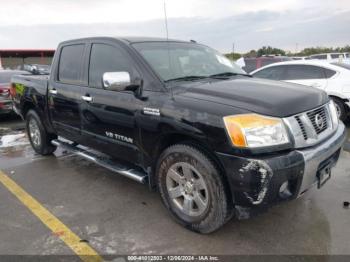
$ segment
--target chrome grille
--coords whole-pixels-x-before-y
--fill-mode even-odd
[[[307,113],[307,115],[311,122],[317,134],[319,134],[326,130],[328,126],[327,116],[325,107],[322,107]]]
[[[303,122],[301,121],[299,116],[295,116],[295,118],[297,121],[302,132],[304,138],[306,141],[308,137],[304,126]]]
[[[321,141],[333,133],[335,129],[334,129],[330,113],[329,104],[326,104],[322,106],[315,109],[294,115],[284,119],[285,124],[287,125],[290,131],[294,138],[294,143],[296,148],[300,148],[314,145]]]

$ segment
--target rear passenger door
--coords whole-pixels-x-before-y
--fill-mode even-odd
[[[59,47],[60,52],[58,60],[58,65],[52,73],[53,75],[52,80],[49,81],[48,94],[49,113],[54,127],[59,135],[67,138],[76,142],[81,142],[81,118],[80,114],[81,94],[81,87],[84,83],[82,72],[83,72],[84,56],[86,49],[86,43],[74,43]]]
[[[324,90],[327,86],[327,81],[324,69],[321,67],[310,65],[286,65],[284,74],[281,80],[289,82],[295,83],[312,87],[317,88]]]
[[[91,101],[83,101],[82,107],[82,132],[89,146],[115,157],[119,159],[123,159],[132,162],[138,162],[140,156],[138,133],[135,115],[141,111],[143,102],[135,97],[134,91],[113,91],[104,89],[102,83],[102,77],[105,72],[129,72],[132,81],[136,78],[140,78],[140,73],[136,70],[136,66],[131,57],[122,47],[115,43],[91,43],[90,57],[88,69],[88,87],[83,87],[83,96],[91,98]]]

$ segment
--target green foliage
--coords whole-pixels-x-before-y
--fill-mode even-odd
[[[258,57],[264,55],[278,55],[299,56],[307,56],[315,54],[325,53],[336,52],[349,52],[350,54],[350,45],[347,45],[343,47],[312,47],[306,48],[301,51],[297,53],[295,53],[288,51],[287,52],[281,49],[272,47],[270,46],[264,46],[256,51],[257,50],[252,50],[246,53],[241,54],[237,53],[232,54],[232,53],[225,54],[225,56],[232,60],[236,60],[243,56],[244,57]]]
[[[226,57],[233,61],[235,61],[242,57],[242,55],[238,53],[231,53],[233,52],[225,54]]]
[[[336,52],[350,52],[350,45],[347,45],[343,47],[335,47],[337,48],[329,47],[331,48],[325,47],[312,47],[303,49],[302,51],[293,55],[303,56],[307,56],[315,54],[325,53]]]
[[[277,48],[274,48],[270,46],[263,46],[262,48],[258,49],[257,54],[257,56],[270,55],[285,55],[285,51],[281,49]]]

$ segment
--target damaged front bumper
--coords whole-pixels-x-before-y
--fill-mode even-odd
[[[318,183],[320,186],[320,172],[329,171],[337,162],[343,144],[346,138],[346,130],[344,124],[340,122],[338,129],[333,135],[324,141],[317,145],[309,148],[274,154],[266,154],[251,158],[247,158],[219,153],[217,155],[225,170],[231,190],[234,204],[235,204],[238,218],[246,218],[255,213],[260,212],[273,204],[296,198],[305,192],[314,185]]]

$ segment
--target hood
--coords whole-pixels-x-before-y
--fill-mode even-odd
[[[284,82],[241,76],[237,76],[229,80],[215,80],[208,82],[199,81],[193,82],[187,82],[174,89],[174,94],[200,100],[213,102],[230,106],[269,116],[281,117],[285,117],[289,116],[312,109],[321,105],[328,101],[328,97],[326,93],[318,89]]]

